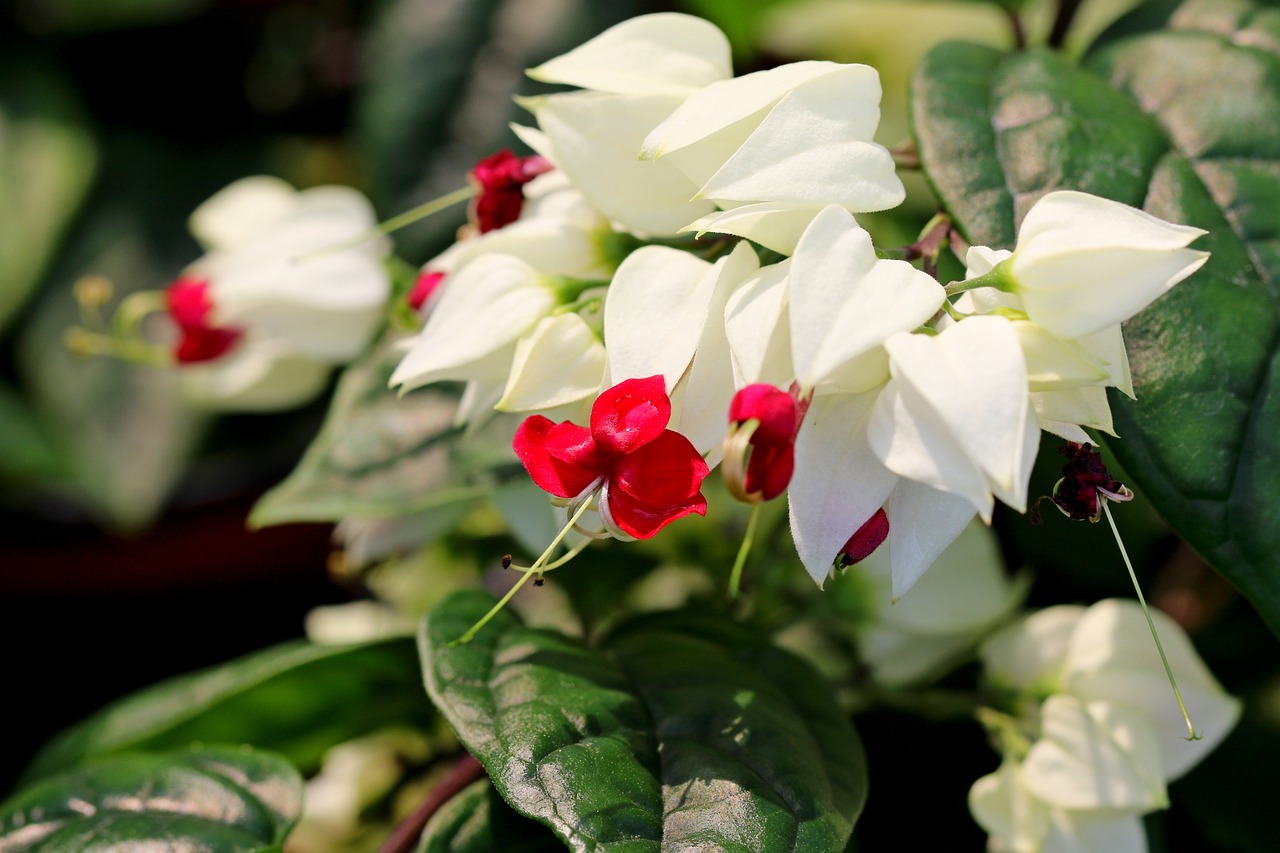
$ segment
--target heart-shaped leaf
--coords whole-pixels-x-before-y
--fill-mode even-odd
[[[549,825],[573,850],[699,849],[774,851],[843,849],[866,797],[865,763],[859,739],[818,673],[744,626],[709,616],[666,614],[631,622],[595,647],[553,632],[525,627],[509,610],[499,614],[468,645],[448,645],[492,606],[492,596],[471,590],[451,596],[428,615],[420,635],[428,691],[469,750],[484,763],[495,786],[516,809]]]
[[[290,476],[258,501],[249,520],[254,527],[301,521],[333,521],[348,518],[391,518],[485,495],[503,479],[522,471],[509,445],[516,426],[506,417],[496,417],[478,432],[466,434],[453,424],[457,396],[430,386],[402,396],[387,385],[402,354],[391,334],[368,354],[347,368],[341,377],[322,430]]]
[[[1195,244],[1213,254],[1202,270],[1126,324],[1137,401],[1112,399],[1119,440],[1110,444],[1141,490],[1186,539],[1250,599],[1274,629],[1280,629],[1280,444],[1280,374],[1271,368],[1280,338],[1277,285],[1280,268],[1280,100],[1280,30],[1275,13],[1243,0],[1227,7],[1187,1],[1172,15],[1165,6],[1121,22],[1079,69],[1045,50],[1013,54],[968,45],[946,44],[929,54],[913,83],[913,114],[924,169],[939,195],[971,242],[1011,248],[1021,216],[1042,193],[1059,188],[1081,189],[1140,207],[1166,220],[1198,226],[1211,232]],[[1168,28],[1139,30],[1135,21]]]
[[[488,853],[499,850],[509,853],[541,853],[564,850],[563,845],[544,827],[518,814],[506,803],[487,779],[481,779],[460,792],[441,807],[425,827],[418,853]]]
[[[173,679],[128,697],[63,732],[37,755],[24,776],[30,781],[98,758],[128,751],[155,751],[186,747],[192,743],[248,743],[283,754],[303,770],[313,770],[328,747],[387,725],[429,723],[433,711],[421,693],[421,676],[412,639],[396,638],[358,645],[336,646],[292,643],[259,652],[211,669]]]
[[[196,850],[226,853],[278,850],[301,812],[303,783],[297,771],[279,756],[245,749],[213,748],[160,754],[137,754],[111,758],[43,781],[21,791],[0,806],[0,848],[8,853],[58,853],[89,850]]]

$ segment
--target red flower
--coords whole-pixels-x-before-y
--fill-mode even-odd
[[[710,470],[686,436],[666,428],[672,412],[662,376],[626,380],[603,392],[592,407],[589,429],[566,421],[556,424],[541,415],[530,416],[518,427],[513,443],[516,454],[539,487],[560,498],[576,498],[599,489],[601,518],[614,534],[639,539],[651,538],[668,523],[690,514],[706,515],[706,503],[699,486]]]
[[[470,178],[479,184],[481,191],[472,204],[470,218],[481,234],[502,227],[518,219],[523,206],[523,186],[534,178],[554,168],[549,161],[537,154],[521,158],[507,149],[503,149],[479,161],[470,172]]]
[[[789,393],[769,384],[757,383],[742,388],[734,397],[729,407],[729,422],[736,428],[731,431],[726,455],[748,453],[747,468],[739,483],[730,481],[730,488],[739,499],[751,502],[774,499],[785,490],[794,472],[794,444],[809,403],[797,401],[798,386]],[[757,424],[747,439],[746,446],[731,447],[732,440],[744,423],[755,420]],[[741,470],[740,463],[731,462],[725,472]]]
[[[181,276],[168,287],[166,297],[168,313],[179,329],[180,335],[174,351],[175,359],[181,363],[195,363],[216,359],[231,349],[243,334],[241,329],[230,327],[217,327],[210,324],[209,316],[213,306],[208,294],[208,281],[188,276]]]
[[[444,279],[445,273],[441,272],[428,272],[424,271],[417,278],[407,294],[406,299],[410,307],[416,311],[421,308],[437,289]]]
[[[885,540],[889,532],[889,523],[886,512],[881,508],[850,537],[837,556],[837,562],[843,568],[860,562],[876,550]]]
[[[1103,498],[1121,502],[1132,499],[1134,493],[1109,474],[1098,452],[1088,443],[1066,442],[1058,451],[1070,461],[1061,469],[1064,476],[1055,485],[1051,500],[1070,520],[1081,520],[1098,521],[1101,515]]]

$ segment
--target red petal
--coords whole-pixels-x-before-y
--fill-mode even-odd
[[[609,512],[614,525],[625,534],[635,539],[650,539],[669,523],[690,514],[705,515],[707,504],[700,492],[682,503],[661,507],[652,507],[620,491],[610,490],[607,497]]]
[[[705,461],[685,436],[672,430],[664,430],[656,439],[617,461],[610,477],[611,485],[648,504],[655,506],[683,501],[698,492],[702,481],[710,471]]]
[[[665,391],[665,381],[660,375],[645,378],[626,380],[604,391],[593,405],[590,419],[592,435],[601,446],[618,455],[628,454],[656,439],[665,431],[671,415],[671,403]]]
[[[881,545],[887,537],[889,530],[889,521],[882,507],[854,533],[837,556],[842,566],[853,565],[865,559]]]
[[[793,442],[798,429],[798,407],[790,394],[768,384],[756,383],[745,387],[736,393],[730,405],[729,418],[731,422],[740,423],[754,418],[761,423],[752,438],[753,446],[761,443],[780,444]]]
[[[471,213],[478,230],[483,233],[503,227],[519,218],[524,201],[523,184],[554,167],[546,159],[536,155],[519,158],[506,148],[478,161],[469,174],[480,185],[481,191],[473,203]]]
[[[771,500],[785,491],[794,472],[794,446],[789,443],[782,447],[753,447],[747,469],[744,487],[748,494],[760,493],[762,500]],[[751,444],[755,445],[753,434]]]
[[[218,327],[210,325],[209,318],[213,305],[208,293],[208,281],[189,276],[181,276],[166,289],[166,300],[168,313],[181,332],[174,350],[174,358],[181,363],[194,363],[216,359],[232,348],[242,336],[242,330],[232,327]]]
[[[526,419],[517,430],[513,440],[513,449],[536,484],[545,491],[560,498],[576,497],[607,472],[596,466],[600,456],[587,429],[568,422],[555,424],[544,416],[535,415]]]
[[[418,276],[406,297],[408,304],[415,310],[419,310],[437,289],[444,279],[445,273],[441,272],[424,272]]]

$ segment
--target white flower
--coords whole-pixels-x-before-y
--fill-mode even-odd
[[[1019,296],[1030,319],[1062,338],[1073,339],[1094,333],[1128,319],[1202,266],[1209,254],[1185,247],[1205,232],[1201,229],[1169,223],[1126,205],[1081,192],[1060,191],[1047,194],[1030,209],[1020,225],[1016,247],[1004,270],[1004,285]]]
[[[895,600],[891,559],[887,549],[880,549],[857,565],[856,581],[867,586],[874,613],[855,629],[860,659],[869,665],[876,681],[889,686],[908,685],[937,674],[941,668],[975,646],[981,636],[1010,614],[1024,596],[1030,576],[1022,575],[1016,583],[1006,576],[995,535],[983,525],[971,522],[908,594]]]
[[[995,497],[1020,512],[1025,510],[1027,484],[1038,447],[1039,430],[1028,399],[1026,370],[1020,344],[1011,323],[998,316],[975,316],[954,324],[937,335],[898,334],[885,341],[893,380],[878,399],[868,427],[871,446],[887,467],[898,475],[966,499],[982,518],[989,523]]]
[[[638,17],[619,24],[573,50],[527,72],[536,80],[582,87],[581,91],[525,99],[520,102],[534,115],[541,133],[516,128],[523,140],[561,169],[599,211],[633,231],[650,234],[671,234],[713,209],[712,203],[691,201],[699,188],[674,166],[637,159],[646,136],[690,95],[709,84],[732,76],[728,41],[714,25],[693,16],[663,13]]]
[[[275,178],[253,177],[233,183],[194,211],[189,227],[208,250],[168,291],[170,315],[181,331],[175,354],[184,367],[185,390],[196,400],[219,408],[268,409],[298,404],[322,389],[332,365],[344,363],[359,355],[381,323],[391,285],[381,261],[390,248],[384,238],[362,240],[377,224],[370,203],[354,189],[333,186],[297,191]]]
[[[1034,739],[1020,755],[1008,755],[1000,772],[978,781],[971,793],[971,806],[978,821],[1013,850],[1090,850],[1084,843],[1096,832],[1119,839],[1106,849],[1142,850],[1129,818],[1167,805],[1165,783],[1182,775],[1214,748],[1231,729],[1241,711],[1238,701],[1226,695],[1195,652],[1185,634],[1172,620],[1155,610],[1152,615],[1191,718],[1202,738],[1191,742],[1140,608],[1134,601],[1108,600],[1089,607],[1061,606],[1040,611],[992,635],[979,650],[991,685],[1020,697],[1020,724],[1028,727]]]

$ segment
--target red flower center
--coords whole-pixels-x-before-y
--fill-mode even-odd
[[[1109,474],[1098,452],[1088,443],[1066,442],[1058,451],[1069,459],[1061,470],[1064,476],[1055,486],[1051,500],[1066,515],[1072,520],[1084,520],[1097,521],[1101,514],[1101,499],[1107,499],[1123,501],[1131,498],[1132,494],[1126,487]]]
[[[166,297],[168,313],[179,329],[179,337],[174,350],[174,357],[180,363],[196,363],[216,359],[231,349],[243,335],[242,329],[230,327],[217,327],[210,324],[209,318],[213,305],[208,294],[208,281],[188,276],[181,276],[168,287]]]
[[[469,173],[472,180],[479,184],[480,192],[471,206],[471,220],[481,234],[502,227],[518,219],[524,203],[523,186],[534,178],[555,168],[549,161],[538,155],[518,157],[508,149],[503,149],[479,161]]]
[[[689,514],[706,515],[706,501],[699,488],[710,469],[686,437],[666,427],[672,412],[662,376],[626,380],[600,394],[592,409],[589,428],[566,422],[556,424],[541,415],[529,416],[518,429],[512,442],[516,453],[537,485],[557,498],[576,498],[593,489],[601,489],[601,517],[610,528],[635,539],[650,538],[672,521]]]
[[[406,299],[410,307],[416,311],[420,309],[438,288],[443,281],[446,273],[440,272],[424,272],[420,274],[407,294]]]

